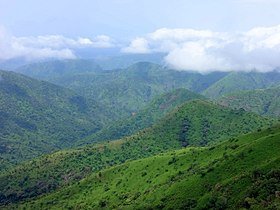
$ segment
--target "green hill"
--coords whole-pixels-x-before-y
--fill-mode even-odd
[[[82,145],[102,140],[110,140],[119,139],[123,137],[131,135],[136,132],[143,129],[151,126],[168,113],[173,110],[178,106],[188,101],[196,99],[204,99],[204,97],[200,95],[187,90],[181,88],[159,96],[154,99],[143,109],[138,112],[133,113],[132,116],[117,122],[111,124],[102,129],[94,134],[87,137],[83,139],[76,141],[76,145]]]
[[[139,62],[125,69],[118,70],[97,72],[84,74],[78,74],[56,78],[50,78],[49,81],[71,89],[80,94],[84,94],[86,97],[91,98],[110,108],[121,117],[129,117],[133,112],[137,112],[142,109],[155,97],[161,94],[166,93],[179,88],[185,88],[195,92],[199,92],[205,89],[226,75],[226,73],[215,72],[208,75],[203,75],[198,73],[170,70],[159,65],[146,62]]]
[[[245,91],[233,94],[230,94],[226,96],[219,99],[218,98],[218,103],[227,106],[237,109],[243,108],[243,109],[247,111],[254,112],[261,115],[268,116],[276,117],[280,117],[280,86],[275,88],[264,89],[260,89],[249,91]]]
[[[199,148],[188,148],[158,155],[144,159],[133,161],[101,171],[71,185],[55,192],[26,203],[7,207],[19,209],[248,209],[280,209],[279,191],[280,185],[280,151],[280,126],[239,137],[211,147]]]
[[[271,126],[275,121],[270,119],[261,117],[255,114],[237,110],[233,110],[204,101],[199,100],[195,100],[182,105],[162,119],[156,124],[150,128],[145,129],[129,137],[101,144],[96,144],[78,149],[74,150],[61,151],[23,164],[15,168],[0,175],[0,187],[1,191],[0,200],[2,204],[8,202],[15,202],[34,197],[54,190],[61,187],[80,180],[87,176],[92,172],[96,172],[107,167],[123,163],[128,160],[132,160],[152,156],[167,151],[181,148],[190,145],[202,145],[211,144],[245,133],[264,127]]]
[[[1,171],[10,165],[16,164],[22,161],[30,159],[40,155],[71,146],[75,140],[84,137],[97,131],[102,128],[104,122],[108,122],[110,114],[95,102],[78,95],[69,90],[49,83],[36,80],[30,78],[16,73],[4,71],[0,71],[0,157]]]
[[[211,98],[217,98],[231,93],[235,93],[240,91],[257,89],[264,88],[268,88],[274,86],[280,85],[280,72],[276,71],[272,71],[274,72],[263,73],[253,72],[233,72],[229,74],[205,90],[203,92],[204,95]]]

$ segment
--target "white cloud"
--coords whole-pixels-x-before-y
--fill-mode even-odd
[[[99,48],[108,48],[113,47],[115,46],[114,41],[115,40],[113,40],[108,36],[104,35],[100,35],[94,38],[92,43],[92,47]]]
[[[105,48],[114,47],[114,41],[110,37],[103,35],[98,36],[92,39],[83,37],[80,37],[77,39],[68,38],[61,35],[49,35],[33,37],[17,37],[10,34],[2,27],[0,27],[0,60],[5,60],[13,58],[22,57],[30,60],[33,59],[56,58],[69,59],[76,57],[74,51],[79,48]]]
[[[166,28],[160,29],[143,37],[139,37],[132,41],[130,45],[123,49],[127,52],[134,53],[143,52],[141,53],[152,52],[163,52],[167,53],[165,59],[168,64],[174,68],[180,70],[193,70],[202,72],[217,71],[230,71],[234,70],[239,71],[247,71],[256,70],[264,72],[273,70],[280,66],[280,24],[279,26],[254,28],[246,32],[226,33],[217,32],[206,30],[182,29],[168,29]]]
[[[122,49],[122,52],[129,53],[148,53],[150,52],[148,44],[148,41],[144,38],[137,38],[133,40],[130,44],[131,45]]]
[[[78,40],[78,43],[82,45],[92,45],[93,43],[90,39],[86,38],[81,38],[81,36]]]
[[[94,38],[95,39],[83,38],[79,38],[78,40],[78,44],[83,46],[87,46],[95,48],[110,48],[115,46],[114,41],[109,36],[103,35],[99,35]]]

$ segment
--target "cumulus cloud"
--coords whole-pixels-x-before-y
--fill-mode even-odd
[[[76,39],[68,38],[61,35],[49,35],[33,37],[17,37],[10,34],[2,27],[0,27],[0,60],[5,60],[19,57],[23,57],[29,60],[36,59],[54,58],[65,59],[69,59],[76,58],[75,53],[75,49],[84,48],[107,48],[114,47],[114,41],[110,37],[103,35],[98,36],[91,39],[84,37],[80,37]]]
[[[144,53],[148,53],[150,52],[148,44],[148,40],[147,40],[144,38],[137,38],[133,40],[132,41],[129,46],[122,49],[122,52],[129,53],[137,53],[141,54]]]
[[[134,53],[139,53],[164,52],[168,54],[165,58],[166,62],[172,67],[179,70],[191,70],[203,72],[216,71],[248,71],[255,70],[264,72],[273,70],[280,66],[280,25],[272,27],[258,27],[245,32],[228,33],[220,32],[216,32],[208,30],[180,29],[168,29],[166,28],[160,29],[143,37],[139,37],[131,41],[130,45],[124,49],[125,52]]]
[[[115,40],[113,40],[108,36],[104,35],[100,35],[94,38],[92,43],[92,47],[99,48],[110,48],[115,46],[114,41]]]

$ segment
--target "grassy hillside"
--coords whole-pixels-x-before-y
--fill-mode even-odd
[[[275,71],[273,72],[264,73],[252,72],[233,72],[229,74],[205,90],[203,92],[204,95],[211,98],[217,98],[226,95],[230,93],[234,93],[240,91],[257,89],[270,87],[280,85],[280,72]]]
[[[261,115],[268,116],[276,117],[280,117],[280,86],[275,88],[264,89],[260,89],[249,91],[245,91],[233,94],[230,94],[226,96],[219,99],[218,98],[218,103],[227,106],[237,109],[243,108],[244,110],[254,112]]]
[[[76,145],[82,145],[102,140],[110,140],[119,139],[123,137],[131,135],[136,132],[151,126],[168,113],[173,110],[178,106],[188,101],[196,99],[204,99],[204,97],[200,95],[187,90],[181,88],[159,96],[152,100],[144,109],[139,111],[132,114],[132,116],[119,121],[107,126],[94,134],[87,137],[83,139],[76,141]]]
[[[59,77],[55,71],[50,71],[48,66],[47,70],[48,74],[44,73],[45,69],[42,66],[42,75],[45,74],[44,79],[54,83],[71,89],[75,91],[79,94],[95,100],[107,107],[108,106],[114,112],[118,114],[120,118],[125,117],[129,117],[133,112],[137,112],[142,109],[155,97],[161,94],[166,93],[179,88],[185,88],[195,92],[200,92],[208,87],[220,79],[224,77],[227,73],[216,72],[206,75],[193,72],[177,71],[167,69],[157,64],[146,62],[140,62],[123,69],[108,71],[93,71],[89,72],[80,70],[79,65],[83,65],[83,61],[79,61],[82,63],[74,67],[77,69],[69,72],[66,68]],[[34,71],[32,65],[29,65],[24,72],[29,75],[33,75],[36,78],[42,78],[42,76],[34,74],[33,72],[40,72],[40,69],[35,66]],[[46,66],[51,64],[46,63]]]
[[[75,140],[86,136],[93,133],[102,128],[104,122],[109,120],[109,114],[100,106],[95,102],[78,95],[69,90],[46,82],[38,81],[22,75],[5,71],[0,71],[0,157],[1,171],[7,167],[43,154],[52,152],[59,149],[71,146]]]
[[[158,154],[165,151],[181,148],[190,145],[205,145],[209,143],[219,142],[227,138],[232,137],[264,127],[271,126],[275,121],[242,111],[232,110],[225,107],[214,105],[209,102],[199,100],[195,100],[184,104],[165,117],[152,127],[139,132],[129,137],[101,144],[97,144],[74,150],[62,151],[49,155],[40,158],[26,163],[0,175],[0,189],[2,189],[0,196],[0,203],[15,202],[40,195],[54,190],[58,188],[80,180],[93,172],[96,172],[107,167],[122,163],[128,160],[138,159]]]
[[[214,146],[202,148],[188,148],[158,155],[144,159],[133,161],[101,171],[60,190],[24,204],[11,206],[6,208],[26,209],[239,209],[243,208],[262,209],[280,209],[279,191],[280,185],[280,151],[280,126],[272,128],[236,138],[232,138],[228,141]]]

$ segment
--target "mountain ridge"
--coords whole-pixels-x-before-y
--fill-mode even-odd
[[[62,208],[107,208],[112,209],[116,208],[129,209],[231,209],[247,208],[268,209],[277,209],[280,204],[275,190],[279,187],[279,149],[280,126],[275,127],[234,138],[210,147],[200,148],[188,148],[177,150],[138,160],[132,161],[94,173],[80,181],[55,192],[24,203],[11,205],[17,208],[49,208],[53,209]]]
[[[180,106],[163,118],[158,123],[131,136],[118,140],[90,145],[79,149],[74,150],[62,151],[45,156],[21,165],[0,175],[0,187],[2,190],[1,203],[11,202],[15,202],[38,196],[74,182],[78,181],[87,176],[91,173],[99,171],[104,168],[122,163],[128,160],[133,160],[147,157],[171,150],[178,149],[188,146],[203,146],[207,144],[211,144],[261,128],[270,126],[277,121],[266,118],[264,118],[252,113],[248,113],[240,110],[233,110],[204,101],[197,100],[186,103]]]
[[[263,116],[280,117],[280,86],[277,87],[265,89],[258,89],[249,91],[245,91],[239,92],[235,94],[229,94],[217,100],[219,104],[231,107],[232,108],[238,109],[243,108],[244,110],[254,112]]]

